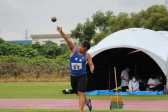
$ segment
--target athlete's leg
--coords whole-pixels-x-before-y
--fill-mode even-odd
[[[85,74],[79,77],[81,78],[78,80],[78,90],[77,88],[78,92],[77,91],[79,98],[79,108],[80,112],[82,112],[85,104],[86,102],[86,98],[84,93],[86,89],[87,83],[87,74]]]
[[[83,92],[78,91],[79,101],[79,111],[82,112],[83,112],[83,110],[86,100]]]

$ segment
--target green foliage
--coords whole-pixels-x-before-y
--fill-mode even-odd
[[[79,39],[79,42],[83,42],[84,40],[83,27],[84,26],[80,23],[79,22],[74,30],[71,30],[71,37],[77,39]]]
[[[95,31],[95,27],[94,23],[87,18],[86,22],[84,24],[83,29],[84,39],[90,42],[92,38],[95,34],[96,32]]]
[[[129,15],[131,16],[130,20],[131,24],[131,27],[135,27],[140,28],[141,26],[141,15],[139,13],[135,13],[133,12]]]
[[[69,52],[69,49],[67,45],[62,46],[60,47],[61,49],[61,55],[67,52],[68,50]]]
[[[106,13],[100,12],[102,11],[97,11],[94,15],[93,13],[92,19],[93,17],[93,23],[94,23],[96,27],[98,27],[99,30],[102,34],[102,32],[106,33],[110,33],[110,31],[108,27],[109,25],[109,19],[114,17],[116,16],[114,16],[112,11],[107,11]]]
[[[69,50],[67,51],[62,55],[59,57],[65,60],[69,60],[70,58],[70,51]]]
[[[53,59],[49,59],[42,56],[38,56],[33,58],[24,57],[12,56],[0,56],[0,63],[14,63],[20,65],[26,65],[30,66],[28,65],[33,66],[31,65],[35,66],[39,66],[43,65],[44,66],[48,66],[61,67],[68,66],[68,62],[69,60],[68,56],[63,58]],[[64,59],[65,58],[67,59]]]
[[[145,11],[143,10],[140,12],[139,13],[141,16],[141,26],[145,27],[146,28],[151,29],[156,31],[161,30],[167,30],[168,26],[168,11],[165,6],[161,5],[154,5],[150,7]]]
[[[34,65],[38,66],[42,65],[47,66],[62,67],[67,65],[67,61],[63,59],[49,59],[41,56],[37,56],[39,57],[36,57],[32,59],[28,62],[30,65]]]
[[[0,38],[0,44],[4,43],[4,39]]]
[[[7,55],[5,56],[14,55],[19,55],[21,51],[22,47],[23,48],[21,45],[14,43],[9,43],[5,42],[1,44],[0,45],[0,55]]]
[[[93,35],[93,39],[95,46],[97,44],[103,39],[109,35],[105,33],[99,33],[97,34],[94,36]]]
[[[38,56],[38,53],[36,49],[35,50],[31,48],[24,48],[22,49],[21,50],[21,51],[19,55],[20,56],[31,58]]]
[[[151,29],[157,31],[159,30],[168,31],[168,11],[165,6],[161,5],[154,5],[150,7],[146,10],[143,10],[138,13],[133,13],[135,12],[129,13],[131,14],[121,12],[116,16],[113,15],[113,12],[109,12],[105,14],[103,12],[99,11],[95,14],[92,16],[94,24],[98,27],[101,33],[94,36],[93,35],[94,44],[96,44],[103,39],[106,35],[104,35],[104,33],[107,34],[107,35],[123,29],[135,27],[140,28],[142,27],[143,28]],[[107,29],[108,30],[103,30],[103,29]]]
[[[9,62],[7,63],[18,62],[16,63],[22,62],[22,58],[21,58],[17,56],[0,56],[0,63]]]
[[[71,30],[71,37],[77,39],[79,39],[79,43],[80,41],[81,43],[85,40],[90,42],[95,33],[95,27],[94,23],[87,18],[85,23],[84,24],[78,23],[75,29],[73,30]]]
[[[38,52],[40,52],[42,48],[42,47],[39,42],[35,42],[37,43],[32,44],[32,48],[35,49],[37,49]]]
[[[36,57],[38,54],[37,50],[31,49],[33,48],[25,47],[23,45],[15,43],[9,43],[5,42],[1,44],[0,45],[0,55],[11,56],[9,55],[17,56],[30,57],[28,58]]]
[[[22,46],[25,48],[32,48],[32,43],[27,43]]]
[[[47,58],[54,59],[57,57],[55,56],[59,56],[57,55],[61,54],[61,48],[55,43],[51,41],[47,41],[46,43],[42,45],[42,49],[40,50],[40,54],[45,57]]]
[[[130,18],[128,13],[118,13],[120,14],[115,17],[111,18],[110,17],[109,24],[109,28],[111,32],[115,32],[123,29],[130,28],[131,26]]]

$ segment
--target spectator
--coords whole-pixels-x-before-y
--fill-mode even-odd
[[[149,79],[147,85],[148,83],[149,90],[146,91],[155,91],[156,89],[155,88],[158,84],[158,82],[153,74],[152,76],[151,74],[151,78]]]
[[[164,85],[166,85],[165,77],[160,75],[156,75],[156,80],[155,78],[156,86],[155,87],[151,89],[151,91],[155,91],[158,90],[163,91],[164,89]]]
[[[131,68],[127,67],[121,72],[121,86],[122,92],[126,92],[126,89],[128,89],[129,75],[129,73],[127,73],[131,70],[129,69]]]
[[[130,88],[125,90],[128,92],[133,92],[141,90],[139,88],[139,83],[136,79],[136,77],[132,77],[132,81],[131,79],[129,82],[128,88]]]

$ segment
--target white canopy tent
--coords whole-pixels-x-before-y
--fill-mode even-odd
[[[162,34],[168,38],[168,31],[156,31],[161,34]]]
[[[92,47],[91,48],[88,52],[91,54],[92,58],[93,58],[103,52],[110,49],[121,48],[131,48],[137,50],[133,52],[137,52],[140,51],[146,54],[157,63],[160,68],[164,74],[167,78],[168,80],[168,38],[162,34],[152,30],[141,28],[128,28],[130,29],[121,30],[110,35],[105,38],[96,45]],[[167,84],[168,86],[168,81]]]

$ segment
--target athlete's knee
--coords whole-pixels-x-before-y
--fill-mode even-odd
[[[78,96],[83,96],[84,94],[84,92],[81,92],[79,91],[77,92]]]

